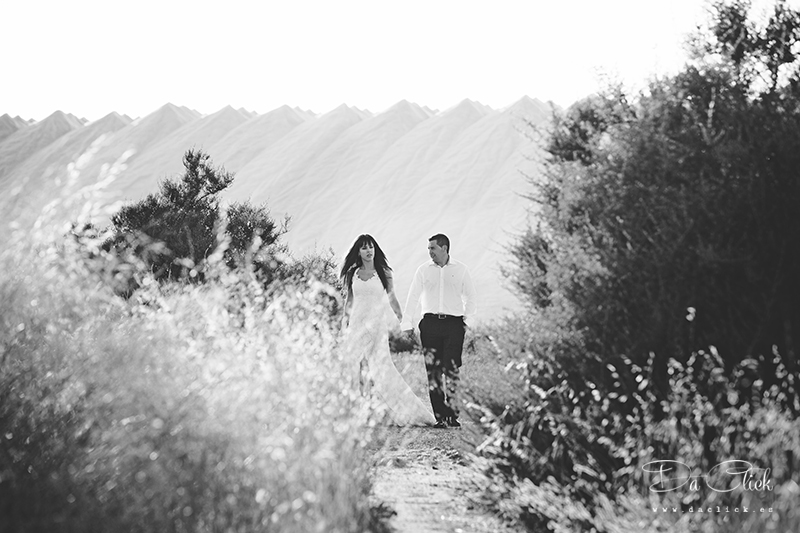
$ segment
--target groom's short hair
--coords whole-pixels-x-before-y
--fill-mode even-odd
[[[434,240],[438,246],[442,247],[447,246],[448,253],[450,253],[450,240],[446,235],[439,233],[429,238],[429,242]]]

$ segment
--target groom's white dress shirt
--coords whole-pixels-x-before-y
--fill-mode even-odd
[[[415,272],[404,309],[401,330],[410,330],[420,317],[427,313],[463,316],[466,322],[474,316],[477,310],[475,290],[469,271],[463,263],[451,259],[442,267],[431,261],[420,266]],[[421,313],[416,312],[421,306]]]

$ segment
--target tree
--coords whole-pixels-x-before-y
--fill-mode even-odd
[[[667,393],[667,363],[671,358],[685,363],[693,353],[715,346],[728,372],[746,358],[762,359],[763,379],[787,388],[787,405],[793,405],[800,320],[800,185],[797,174],[800,163],[800,14],[779,1],[767,21],[755,21],[746,2],[718,3],[708,29],[696,38],[693,61],[678,75],[652,82],[648,91],[632,99],[616,88],[577,104],[556,120],[548,147],[549,161],[546,173],[536,185],[535,200],[542,205],[543,224],[521,237],[514,248],[519,264],[512,276],[533,309],[541,313],[566,313],[567,329],[580,337],[580,352],[571,344],[561,357],[581,363],[567,368],[584,375],[606,375],[607,384],[615,381],[604,368],[627,357],[642,366],[652,352],[662,395]],[[777,353],[787,365],[790,377],[776,379],[771,363]]]
[[[597,530],[606,527],[588,516],[602,516],[608,506],[598,494],[614,498],[652,483],[640,467],[650,460],[674,459],[707,471],[724,458],[747,456],[753,463],[774,466],[776,485],[796,478],[798,394],[797,340],[800,335],[800,135],[800,13],[779,2],[764,21],[755,20],[744,1],[718,2],[707,29],[696,36],[693,59],[679,74],[652,81],[646,91],[632,97],[616,86],[578,103],[553,119],[544,173],[531,180],[540,220],[519,237],[512,248],[515,264],[507,273],[527,305],[519,339],[507,341],[514,352],[522,352],[526,392],[517,405],[509,405],[484,448],[509,480],[530,479],[528,498],[520,511],[538,529],[567,518],[569,530]],[[708,495],[692,491],[679,497],[676,506],[723,500],[733,508],[743,502],[742,494]],[[540,503],[551,500],[549,491],[565,500],[564,508]],[[711,529],[722,521],[710,513],[700,519]],[[569,516],[575,500],[591,511]],[[778,505],[795,506],[788,498]]]
[[[258,256],[258,252],[275,243],[286,227],[278,228],[264,206],[256,207],[247,202],[235,203],[223,212],[218,195],[233,183],[234,175],[214,166],[209,155],[201,151],[188,150],[183,157],[184,173],[178,180],[166,179],[160,183],[159,191],[136,203],[124,207],[112,217],[114,236],[111,245],[119,251],[131,251],[144,262],[157,279],[179,279],[188,277],[202,277],[202,263],[221,245],[225,246],[224,256],[226,263],[232,267]]]

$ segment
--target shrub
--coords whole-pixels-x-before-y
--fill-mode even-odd
[[[615,87],[577,104],[554,121],[545,172],[534,184],[542,222],[521,236],[513,250],[518,264],[508,273],[525,298],[531,331],[502,342],[519,355],[529,387],[517,407],[489,426],[492,434],[481,450],[493,460],[487,470],[510,484],[516,500],[504,508],[523,516],[531,526],[571,530],[635,529],[641,520],[655,529],[673,523],[690,530],[747,527],[797,529],[800,518],[790,507],[799,481],[793,463],[797,453],[798,368],[793,330],[798,330],[800,293],[797,220],[800,119],[800,62],[795,52],[800,44],[800,14],[778,1],[772,15],[759,26],[748,15],[746,2],[718,3],[708,31],[697,38],[695,60],[677,75],[653,81],[646,92],[633,99]],[[753,494],[740,490],[724,494],[707,490],[656,497],[641,466],[656,460],[681,460],[699,473],[729,459],[745,460],[772,471],[776,490],[765,495],[777,511],[767,517],[716,515],[643,518],[634,508],[656,502],[686,511],[699,504],[735,506],[752,502]],[[621,509],[612,525],[604,525],[611,505]]]
[[[652,82],[647,91],[634,99],[615,87],[578,104],[556,119],[549,144],[550,162],[543,177],[535,182],[534,197],[541,203],[542,223],[521,237],[513,250],[519,265],[511,274],[530,305],[543,309],[549,305],[568,306],[569,327],[580,334],[594,372],[625,354],[641,366],[650,352],[655,352],[656,386],[665,394],[667,361],[672,358],[685,362],[692,353],[711,345],[716,346],[728,370],[747,357],[771,354],[775,345],[792,373],[798,374],[792,331],[800,326],[796,302],[800,299],[800,286],[794,273],[799,268],[797,208],[800,192],[794,170],[800,163],[799,62],[794,54],[773,56],[773,44],[790,51],[800,46],[800,14],[780,2],[762,28],[749,20],[743,3],[720,4],[707,35],[699,37],[698,56],[679,75]],[[743,57],[730,56],[738,35],[743,37]],[[772,82],[765,87],[753,73],[761,72]],[[691,323],[683,319],[690,308],[696,317]],[[781,72],[774,80],[765,73]]]
[[[258,257],[286,231],[286,223],[279,229],[264,206],[256,207],[247,202],[235,203],[222,212],[218,195],[233,183],[234,176],[223,169],[214,167],[209,155],[200,151],[188,150],[183,158],[185,172],[178,181],[166,179],[160,183],[159,191],[134,204],[123,207],[112,217],[113,235],[104,248],[113,249],[119,255],[133,254],[142,261],[158,280],[202,277],[203,263],[215,250],[222,250],[227,264],[232,267],[255,260],[262,269],[265,265]]]
[[[714,348],[693,354],[687,366],[673,359],[669,364],[669,396],[658,402],[652,387],[652,357],[643,369],[629,360],[619,367],[610,364],[606,371],[619,385],[611,392],[601,390],[589,375],[580,387],[563,378],[566,371],[534,354],[524,367],[530,392],[525,403],[506,410],[503,416],[488,420],[489,435],[478,451],[489,460],[484,466],[488,478],[485,495],[498,509],[512,519],[522,519],[533,531],[545,527],[567,531],[641,530],[643,522],[655,531],[692,530],[713,526],[715,531],[768,531],[777,526],[783,530],[794,530],[800,523],[800,515],[792,503],[800,492],[795,458],[800,451],[800,422],[782,407],[786,390],[754,378],[762,361],[749,360],[739,365],[730,376],[720,370],[718,354]],[[702,476],[724,461],[734,460],[748,461],[757,469],[766,469],[774,490],[715,492],[701,482],[697,491],[684,488],[658,495],[648,490],[658,477],[647,473],[644,466],[655,461],[677,461],[690,467],[683,475]],[[772,508],[768,514],[719,513],[693,514],[689,509],[708,508]],[[785,366],[777,359],[769,362],[786,373]],[[751,396],[747,402],[738,395],[747,388]],[[677,509],[671,513],[660,512],[662,508]],[[708,383],[708,387],[697,387],[698,382]],[[743,481],[737,475],[733,484]],[[660,511],[646,512],[655,506]]]
[[[408,333],[400,331],[390,330],[389,337],[390,351],[393,353],[416,352],[421,352],[421,345],[417,339],[417,335],[409,335]]]

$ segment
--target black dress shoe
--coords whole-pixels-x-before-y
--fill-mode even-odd
[[[461,424],[456,417],[450,417],[446,419],[447,426],[449,427],[456,428],[460,428]]]
[[[446,424],[445,420],[437,420],[435,424],[433,426],[434,428],[441,429],[448,427],[447,422]]]

